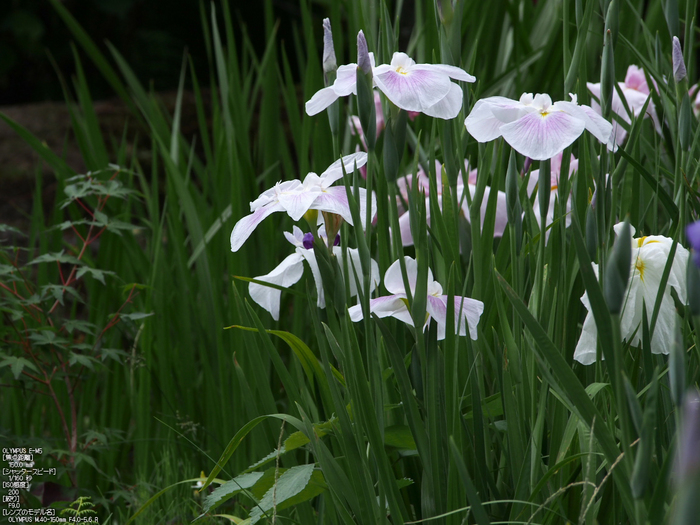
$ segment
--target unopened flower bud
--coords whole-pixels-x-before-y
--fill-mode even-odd
[[[631,232],[629,224],[626,220],[619,231],[618,237],[614,245],[607,264],[604,280],[604,295],[610,311],[613,314],[620,314],[622,310],[626,297],[626,291],[629,278],[632,254],[631,251]]]
[[[605,34],[602,60],[601,75],[601,90],[600,101],[603,117],[609,120],[612,109],[612,104],[615,80],[614,53],[614,49],[611,30],[609,28]]]
[[[678,38],[675,35],[673,38],[673,46],[672,55],[673,71],[674,79],[676,83],[680,83],[687,75],[686,71],[686,67],[684,63],[683,54],[680,42]]]
[[[331,26],[329,18],[325,18],[323,21],[324,38],[323,40],[324,44],[323,51],[323,69],[325,73],[333,72],[337,70],[337,65],[332,36]]]
[[[376,139],[376,112],[373,91],[373,78],[372,67],[366,39],[361,29],[357,37],[357,43],[358,53],[356,79],[358,111],[361,124],[365,137],[368,149],[373,152]]]
[[[367,42],[362,30],[360,30],[358,34],[357,40],[358,56],[358,66],[361,71],[366,75],[370,73],[372,69],[368,49]]]

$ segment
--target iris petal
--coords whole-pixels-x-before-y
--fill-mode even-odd
[[[310,100],[306,102],[305,107],[307,115],[312,116],[317,114],[327,108],[339,98],[332,86],[329,87],[323,88],[315,93]]]
[[[326,169],[320,176],[323,181],[323,185],[327,187],[338,180],[343,177],[343,166],[346,173],[352,173],[356,164],[357,170],[365,165],[367,161],[367,153],[363,152],[357,152],[346,156],[345,156],[337,160]]]
[[[443,64],[417,64],[412,68],[417,70],[421,69],[439,72],[448,76],[453,79],[466,82],[472,83],[476,81],[476,78],[460,68],[455,66]]]
[[[495,116],[493,110],[495,108],[509,108],[516,109],[521,106],[519,102],[505,97],[490,97],[476,101],[472,110],[465,120],[465,125],[469,133],[479,142],[488,142],[502,135],[500,129],[504,122]],[[514,120],[518,118],[523,114],[516,112]]]
[[[315,187],[305,188],[301,191],[286,193],[279,193],[278,200],[280,204],[294,221],[300,220],[303,215],[309,210],[316,199],[321,193],[321,188],[317,186]]]
[[[257,209],[252,213],[238,221],[235,226],[230,236],[231,248],[232,253],[238,251],[243,244],[262,221],[273,212],[284,211],[284,208],[278,203],[274,203]]]
[[[281,286],[287,288],[298,282],[303,274],[303,258],[295,252],[286,258],[271,272],[262,276],[254,277],[255,280],[263,281]],[[249,294],[254,301],[269,312],[275,321],[279,320],[281,290],[254,283],[250,283],[249,288]]]
[[[401,73],[392,69],[374,76],[378,88],[398,107],[407,111],[416,111],[423,112],[445,97],[451,89],[452,83],[448,76],[435,71],[417,70],[412,69]]]
[[[546,160],[554,156],[575,141],[581,134],[585,128],[585,124],[583,120],[571,116],[561,111],[557,111],[544,115],[539,112],[531,113],[511,123],[501,126],[501,131],[505,140],[518,152],[534,160]]]
[[[424,110],[425,114],[431,117],[445,119],[445,120],[455,118],[459,113],[462,107],[463,101],[463,90],[456,84],[452,82],[448,94],[435,104]]]

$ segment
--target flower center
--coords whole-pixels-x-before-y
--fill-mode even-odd
[[[550,114],[550,112],[546,110],[542,109],[544,110],[540,110],[540,114],[542,118],[544,118]]]
[[[639,274],[641,281],[644,282],[644,271],[645,265],[643,260],[639,257],[638,256],[635,263],[635,267]]]
[[[401,66],[400,66],[396,68],[396,72],[403,75],[407,75],[408,73],[408,71]]]

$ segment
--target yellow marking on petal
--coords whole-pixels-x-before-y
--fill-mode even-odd
[[[396,72],[403,75],[407,75],[409,73],[401,66],[400,66],[396,68]]]
[[[556,185],[552,185],[551,187],[551,191],[554,191],[558,189],[558,185],[554,184]]]
[[[543,117],[543,118],[549,115],[550,113],[550,112],[545,110],[541,110],[540,113],[541,117]]]
[[[645,265],[643,260],[639,257],[638,256],[635,263],[635,267],[639,274],[641,281],[644,282],[644,271]]]
[[[637,240],[637,244],[639,248],[647,244],[657,243],[660,241],[656,240],[651,240],[647,242],[644,241],[647,239],[647,236],[644,236],[638,239]]]

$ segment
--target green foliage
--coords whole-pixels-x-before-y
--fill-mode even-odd
[[[477,2],[376,1],[300,3],[301,20],[292,40],[279,45],[283,20],[266,19],[265,50],[258,54],[226,4],[201,4],[201,23],[207,38],[209,76],[187,56],[183,59],[175,108],[171,116],[113,44],[106,55],[60,1],[51,2],[75,40],[76,78],[62,84],[88,174],[81,175],[21,126],[2,116],[55,172],[64,196],[46,218],[38,206],[29,237],[0,226],[2,309],[0,373],[14,388],[1,390],[0,424],[20,437],[64,436],[51,444],[75,488],[93,486],[97,512],[140,523],[179,521],[339,523],[660,523],[671,510],[676,491],[670,480],[683,390],[700,378],[696,320],[679,300],[672,362],[651,352],[662,300],[646,305],[639,346],[622,340],[619,311],[604,294],[625,275],[614,246],[612,225],[627,217],[641,235],[666,235],[683,246],[682,227],[698,215],[698,125],[663,79],[671,77],[669,26],[681,28],[698,3],[565,1]],[[393,51],[405,49],[417,62],[456,64],[478,77],[477,84],[463,84],[464,106],[458,118],[441,123],[420,114],[413,120],[382,100],[387,126],[370,152],[365,180],[357,170],[342,177],[354,223],[361,224],[360,186],[377,192],[378,220],[366,231],[343,224],[340,249],[358,248],[360,269],[340,260],[319,242],[315,247],[327,307],[318,309],[315,277],[307,276],[290,291],[282,290],[279,323],[248,299],[240,280],[257,283],[293,250],[280,234],[292,226],[286,214],[272,214],[236,254],[229,251],[229,233],[263,189],[324,168],[362,143],[344,124],[334,133],[325,115],[306,116],[302,104],[323,86],[319,13],[331,16],[339,64],[355,61],[354,35],[362,28],[378,64],[389,62]],[[609,152],[587,133],[565,151],[557,196],[546,190],[547,170],[540,171],[539,207],[528,190],[529,168],[503,141],[478,145],[461,124],[478,99],[492,95],[518,98],[522,92],[548,92],[557,101],[572,91],[583,105],[592,101],[585,83],[600,80],[605,41],[607,98],[630,64],[642,65],[653,94],[637,117],[618,122],[629,134],[617,152]],[[385,271],[406,254],[417,259],[419,283],[404,299],[414,326],[424,325],[428,269],[449,297],[445,338],[438,341],[434,321],[423,331],[394,319],[369,315],[369,287],[370,257]],[[137,143],[128,127],[120,140],[102,135],[81,61],[88,59],[129,106],[141,127]],[[587,368],[572,360],[585,312],[580,299],[585,291],[596,323],[601,360]],[[477,339],[457,336],[454,296],[483,301]],[[426,175],[431,199],[426,203],[416,186],[402,194],[395,177],[420,171]],[[196,139],[183,133],[183,107],[191,87],[197,114]],[[499,191],[504,191],[510,220],[501,238],[494,239]],[[414,247],[402,247],[399,231],[399,207],[409,212]],[[364,321],[353,324],[348,314],[351,282],[356,285]],[[358,111],[356,96],[338,102],[341,124]],[[49,403],[30,392],[68,381]],[[545,229],[538,220],[550,197],[554,219]],[[692,42],[685,46],[689,77],[694,80]],[[463,160],[479,173],[470,187]],[[644,114],[654,104],[660,131]],[[569,174],[570,154],[578,160],[578,170]],[[659,280],[669,281],[670,262]],[[619,285],[614,300],[625,299]]]

